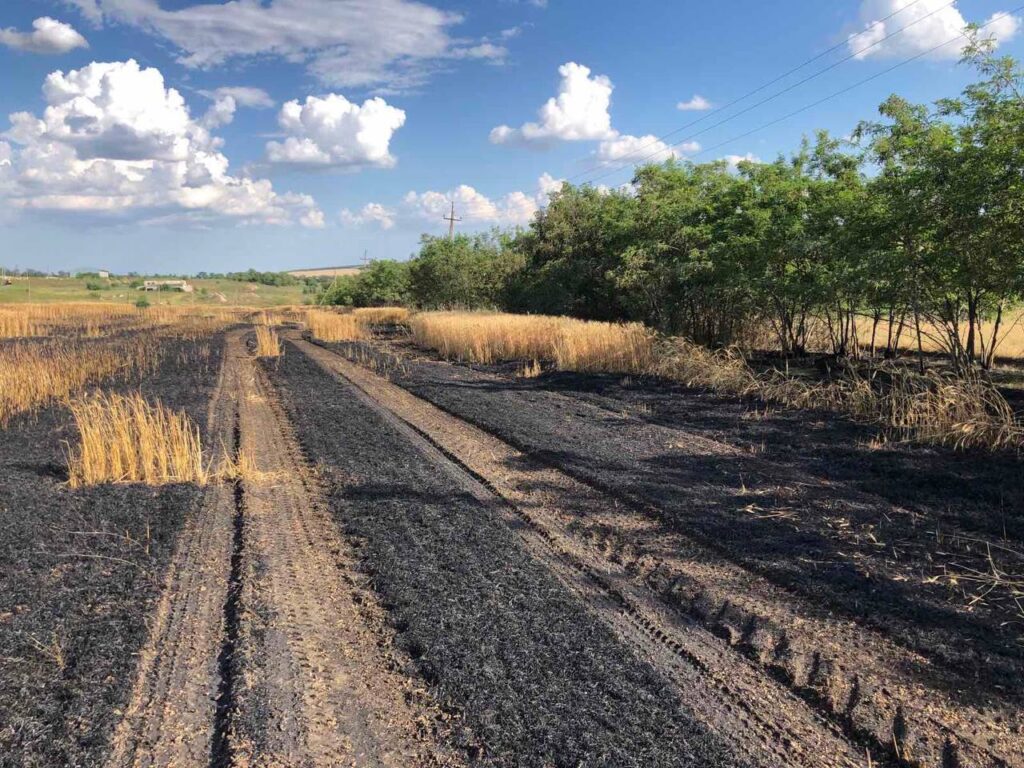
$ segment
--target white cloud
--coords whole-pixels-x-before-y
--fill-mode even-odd
[[[729,170],[734,172],[738,170],[739,164],[742,162],[748,162],[757,164],[762,162],[761,158],[751,153],[747,153],[743,155],[731,154],[720,158],[727,163]]]
[[[860,11],[861,31],[848,35],[848,47],[858,60],[870,57],[905,57],[921,54],[954,39],[963,32],[968,23],[954,3],[950,4],[947,0],[921,0],[912,4],[907,0],[862,0]],[[982,36],[994,38],[997,44],[1005,42],[1014,36],[1019,28],[1019,19],[1004,13],[996,13],[982,31]],[[963,46],[951,43],[929,54],[937,58],[954,59],[960,57]]]
[[[677,109],[683,111],[705,111],[713,108],[712,103],[702,96],[698,94],[694,94],[692,98],[686,101],[680,101],[677,105]]]
[[[405,112],[390,105],[380,97],[369,99],[360,106],[350,102],[340,94],[329,94],[323,97],[308,96],[304,104],[294,100],[283,105],[278,120],[286,136],[284,142],[272,141],[265,145],[269,162],[311,167],[340,167],[355,168],[369,166],[391,168],[397,162],[388,150],[393,133],[405,123]]]
[[[602,75],[591,77],[591,69],[570,61],[559,68],[561,79],[558,95],[549,99],[538,112],[539,122],[529,122],[517,129],[504,125],[494,128],[490,134],[491,143],[544,143],[556,140],[570,141],[610,139],[617,135],[612,128],[609,110],[613,85],[609,78]]]
[[[265,90],[255,87],[241,86],[219,87],[212,91],[199,91],[205,96],[215,101],[229,97],[233,99],[238,106],[256,109],[271,108],[275,106],[275,101]]]
[[[387,91],[420,86],[444,61],[456,58],[504,58],[504,49],[499,46],[481,47],[480,42],[453,39],[448,30],[464,21],[459,14],[435,8],[417,0],[241,0],[224,3],[196,3],[166,11],[157,0],[69,0],[94,22],[111,21],[133,25],[167,39],[180,50],[179,61],[189,67],[207,68],[231,61],[273,56],[304,65],[322,84],[333,87],[378,87]]]
[[[86,39],[69,24],[47,17],[41,17],[34,20],[32,32],[20,32],[12,28],[0,29],[0,44],[19,50],[40,54],[62,54],[77,48],[89,48]]]
[[[615,138],[603,141],[598,146],[594,156],[604,165],[622,162],[633,163],[661,163],[667,160],[680,158],[684,153],[692,153],[700,150],[700,144],[695,141],[682,143],[677,147],[669,146],[653,135],[640,136],[620,135]]]
[[[1021,24],[1021,19],[1006,12],[997,12],[986,20],[982,34],[984,36],[992,37],[998,44],[1006,42],[1015,37],[1020,30]]]
[[[491,199],[469,185],[461,185],[447,192],[430,191],[419,193],[411,191],[403,198],[403,209],[405,214],[424,221],[441,223],[451,210],[451,205],[454,200],[456,216],[461,217],[463,224],[471,228],[483,225],[527,225],[540,208],[548,204],[550,196],[560,189],[563,183],[546,173],[539,178],[536,191],[531,194],[521,191],[513,191],[498,199]]]
[[[549,174],[544,172],[538,180],[538,188],[537,199],[542,208],[547,205],[551,196],[560,191],[565,184],[565,180],[561,179],[556,179]]]
[[[343,209],[340,213],[341,220],[346,226],[358,227],[373,223],[383,230],[394,228],[397,212],[378,203],[368,203],[359,211],[354,213],[348,209]]]
[[[269,181],[229,175],[227,158],[220,152],[223,141],[211,135],[207,126],[192,119],[180,92],[166,87],[159,69],[142,69],[135,61],[92,63],[78,70],[51,73],[44,83],[43,92],[47,105],[41,117],[25,112],[10,115],[11,128],[2,136],[15,144],[0,192],[7,204],[18,209],[76,212],[147,221],[169,219],[204,222],[228,219],[244,223],[301,224],[321,227],[324,220],[310,196],[275,192]]]
[[[213,100],[212,104],[200,121],[203,126],[210,130],[225,125],[230,124],[233,120],[238,107],[267,108],[274,106],[274,102],[264,90],[258,88],[238,87],[225,87],[210,91],[200,91],[201,94]]]

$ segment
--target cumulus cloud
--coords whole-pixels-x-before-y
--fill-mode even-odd
[[[405,123],[405,112],[390,105],[384,99],[377,97],[367,100],[360,106],[336,93],[321,97],[309,96],[303,104],[296,100],[290,101],[283,105],[278,118],[279,125],[287,136],[283,142],[271,141],[265,146],[269,162],[303,167],[322,168],[332,167],[353,169],[369,166],[388,168],[395,166],[396,160],[390,153],[389,146],[393,133]]]
[[[382,230],[387,230],[394,227],[397,214],[394,210],[377,203],[367,203],[360,211],[354,212],[348,209],[343,209],[340,213],[340,218],[343,224],[350,227],[359,227],[370,224],[374,224]]]
[[[211,99],[213,103],[199,122],[208,129],[212,129],[232,123],[238,107],[247,107],[259,109],[273,107],[275,103],[266,92],[259,88],[239,87],[225,87],[210,91],[200,91],[201,94]]]
[[[761,158],[751,153],[747,153],[743,155],[734,154],[726,155],[720,159],[726,162],[729,169],[734,172],[738,170],[739,164],[743,162],[758,163],[762,162]]]
[[[964,31],[968,23],[955,4],[944,0],[921,0],[913,5],[907,0],[863,0],[860,7],[861,30],[848,36],[849,50],[859,59],[874,57],[903,57],[921,54],[954,39]],[[1017,35],[1020,24],[1019,19],[1001,11],[989,18],[982,32],[984,36],[993,38],[998,45]],[[960,57],[963,46],[951,43],[934,51],[931,55],[937,58],[954,59]]]
[[[594,156],[603,164],[611,164],[623,162],[642,163],[661,163],[671,159],[678,159],[685,153],[692,153],[700,150],[700,145],[697,141],[685,142],[677,147],[669,146],[653,135],[638,136],[620,135],[615,138],[603,141],[598,146]]]
[[[702,96],[698,94],[694,94],[692,98],[686,101],[680,101],[677,105],[677,109],[683,111],[705,111],[713,108],[712,103]]]
[[[232,98],[238,106],[256,109],[267,109],[275,106],[275,101],[265,90],[256,87],[242,86],[219,87],[212,91],[200,91],[203,95],[215,101],[226,98]]]
[[[504,47],[453,38],[448,30],[464,21],[460,14],[436,8],[418,0],[241,0],[225,3],[196,2],[170,10],[162,8],[159,0],[69,0],[96,24],[107,20],[135,26],[169,40],[180,52],[179,61],[189,67],[208,68],[233,60],[243,60],[261,56],[276,56],[291,62],[301,62],[322,84],[333,87],[377,87],[386,91],[420,86],[446,60],[461,58],[504,59]]]
[[[47,17],[41,17],[34,20],[32,32],[20,32],[12,28],[0,29],[0,43],[11,48],[37,54],[62,54],[78,48],[89,48],[85,38],[69,24]]]
[[[428,191],[419,193],[411,191],[403,198],[403,207],[406,214],[422,220],[440,222],[450,211],[454,201],[456,213],[468,227],[484,225],[526,225],[532,220],[537,211],[548,203],[550,196],[560,189],[563,182],[545,173],[538,179],[537,188],[533,193],[513,191],[498,199],[491,199],[471,186],[463,184],[448,192]]]
[[[569,62],[558,68],[561,78],[558,95],[549,99],[538,111],[538,121],[526,123],[519,128],[512,128],[506,125],[498,126],[490,132],[491,143],[547,143],[558,140],[566,141],[613,139],[617,134],[612,128],[609,110],[613,85],[609,78],[603,75],[591,76],[590,68],[573,62]]]
[[[78,70],[51,73],[44,82],[43,93],[47,105],[41,117],[23,111],[10,115],[11,127],[2,137],[16,146],[9,149],[1,196],[13,208],[100,214],[140,220],[181,219],[206,222],[227,219],[245,223],[300,224],[314,227],[323,225],[323,217],[310,196],[276,192],[269,181],[230,175],[228,159],[220,151],[223,143],[201,121],[193,120],[179,91],[166,87],[162,74],[155,68],[141,68],[133,59],[125,62],[93,63]]]

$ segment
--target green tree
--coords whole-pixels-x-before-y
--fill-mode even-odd
[[[357,277],[353,275],[338,275],[318,297],[317,303],[323,305],[352,306],[355,301],[356,288],[358,281]]]
[[[409,263],[386,260],[373,260],[365,269],[361,271],[356,279],[352,296],[353,304],[358,307],[404,305],[410,302],[409,283]]]
[[[523,260],[520,254],[508,247],[508,238],[496,232],[478,235],[458,235],[452,239],[423,236],[419,253],[410,263],[410,292],[415,305],[425,309],[458,308],[492,308],[500,305],[508,282],[513,274],[521,268]]]
[[[624,190],[603,190],[587,186],[577,187],[567,185],[553,196],[548,207],[537,214],[529,229],[516,237],[514,246],[525,258],[525,268],[516,275],[509,293],[510,306],[520,310],[601,320],[621,319],[626,313],[614,276],[624,251],[636,239],[635,220],[638,205],[633,195]]]

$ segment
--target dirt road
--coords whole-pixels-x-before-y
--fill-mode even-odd
[[[211,484],[201,513],[193,518],[182,535],[140,664],[132,699],[116,736],[109,766],[411,766],[458,765],[460,760],[436,744],[436,737],[444,717],[417,683],[402,673],[402,661],[392,654],[382,613],[371,594],[352,579],[351,552],[325,510],[319,485],[302,458],[289,426],[237,331],[228,336],[224,367],[211,410],[210,431],[238,471],[235,482]]]

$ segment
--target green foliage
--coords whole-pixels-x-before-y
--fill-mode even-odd
[[[357,275],[339,275],[319,296],[316,303],[323,305],[331,305],[365,307],[374,306],[396,306],[408,304],[410,299],[409,284],[409,264],[404,262],[382,260],[372,262]]]
[[[512,309],[600,320],[611,320],[625,317],[628,313],[613,278],[613,272],[620,265],[622,253],[636,240],[638,204],[633,196],[623,191],[606,192],[590,187],[566,187],[553,197],[549,206],[537,214],[529,230],[515,238],[512,246],[523,255],[525,267],[514,274],[509,290],[509,303]]]
[[[99,280],[86,280],[85,286],[88,291],[99,291],[108,289],[110,286],[106,283]]]
[[[497,307],[501,301],[510,278],[522,267],[523,259],[519,253],[508,248],[508,240],[497,233],[486,235],[459,235],[452,239],[423,236],[419,253],[409,264],[410,295],[413,303],[424,309],[462,308],[468,309]]]
[[[353,304],[358,307],[381,306],[397,306],[409,303],[410,296],[409,263],[389,260],[373,260],[365,269],[360,272],[356,280],[353,292]]]
[[[357,281],[357,277],[353,275],[343,275],[335,278],[333,281],[319,297],[317,303],[323,305],[352,306],[355,300],[355,290]]]
[[[135,306],[140,309],[144,309],[148,308],[152,305],[147,298],[143,297],[135,301]]]
[[[226,279],[242,282],[248,282],[271,286],[290,286],[300,284],[301,280],[285,272],[261,272],[250,268],[249,270],[242,272],[229,273],[225,275]],[[200,273],[197,277],[210,277],[205,273]]]

